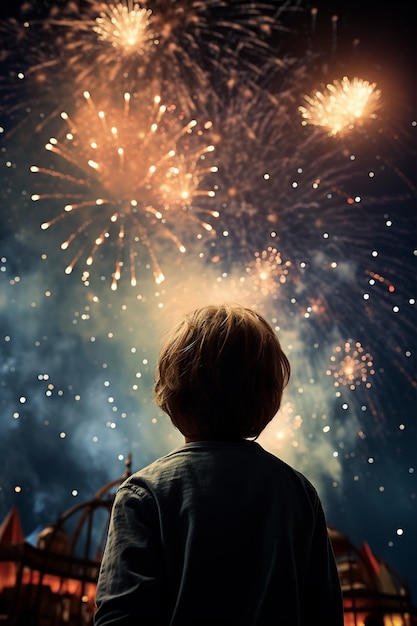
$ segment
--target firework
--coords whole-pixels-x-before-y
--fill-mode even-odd
[[[42,224],[42,228],[47,229],[64,218],[75,217],[75,226],[70,236],[60,245],[62,249],[72,248],[78,241],[79,247],[66,269],[70,274],[89,244],[90,248],[85,259],[86,266],[91,266],[101,245],[106,241],[116,247],[116,261],[111,288],[116,289],[122,268],[128,260],[132,285],[136,285],[137,244],[146,248],[152,262],[155,281],[159,284],[164,278],[154,249],[169,239],[182,254],[186,249],[182,236],[190,240],[191,225],[204,232],[215,233],[210,220],[218,215],[216,211],[198,205],[201,199],[214,197],[214,190],[203,187],[203,180],[206,175],[216,171],[216,166],[208,163],[213,146],[204,142],[204,135],[211,127],[208,121],[201,130],[193,119],[187,123],[177,117],[175,108],[162,104],[159,96],[154,97],[151,104],[132,99],[129,93],[124,94],[122,107],[106,109],[96,106],[89,92],[84,92],[84,104],[75,112],[73,120],[65,111],[60,114],[69,129],[63,142],[51,137],[45,149],[61,158],[65,164],[64,170],[35,166],[30,167],[32,172],[45,175],[54,185],[54,190],[32,194],[32,200],[67,200],[63,212]],[[89,271],[84,271],[83,282],[89,281]]]
[[[370,377],[374,375],[375,371],[373,363],[373,357],[367,352],[364,349],[360,342],[354,342],[351,339],[342,346],[335,347],[335,353],[331,358],[331,364],[329,368],[325,373],[329,376],[333,376],[335,388],[341,385],[347,386],[352,391],[363,383],[368,390],[372,386]]]
[[[254,260],[246,269],[247,274],[251,277],[254,284],[254,291],[260,291],[263,296],[267,296],[275,293],[280,286],[286,283],[291,261],[283,261],[281,253],[275,248],[270,246],[261,252],[256,252],[254,256]]]
[[[142,8],[137,4],[133,4],[132,0],[128,0],[127,4],[122,3],[106,5],[103,4],[98,16],[92,29],[97,35],[99,41],[109,43],[116,49],[117,53],[124,55],[136,54],[141,55],[150,52],[153,45],[157,45],[157,34],[150,29],[152,12],[150,9]]]
[[[308,124],[326,129],[329,136],[340,134],[361,125],[364,121],[376,119],[380,103],[380,97],[381,93],[376,84],[358,78],[350,79],[345,76],[340,80],[336,80],[326,85],[326,91],[316,91],[313,96],[303,96],[309,106],[298,106],[303,119],[302,125]]]
[[[295,277],[306,258],[304,241],[315,242],[312,246],[321,245],[325,237],[328,249],[340,253],[339,238],[327,234],[324,225],[335,227],[342,238],[345,228],[347,210],[354,216],[366,194],[363,182],[358,186],[358,172],[362,173],[354,149],[350,152],[338,142],[331,142],[324,133],[313,133],[296,122],[294,101],[308,73],[308,64],[292,65],[273,76],[273,82],[280,80],[281,86],[280,98],[264,89],[262,84],[244,82],[244,77],[237,78],[242,85],[239,93],[231,97],[227,107],[214,115],[216,134],[216,152],[219,165],[216,194],[222,215],[220,236],[210,248],[211,259],[227,265],[228,270],[235,261],[250,264],[255,251],[266,250],[269,246],[278,247],[284,257],[291,261]],[[366,202],[374,202],[367,185]],[[361,230],[360,221],[354,224]]]
[[[272,57],[271,33],[282,28],[279,17],[290,8],[284,3],[277,7],[275,2],[251,3],[224,2],[220,0],[201,1],[197,0],[157,0],[151,3],[123,0],[106,3],[94,0],[88,0],[83,5],[64,8],[62,16],[57,11],[49,22],[65,53],[66,63],[77,71],[73,74],[78,85],[94,84],[96,93],[106,81],[116,82],[132,92],[151,84],[166,99],[177,102],[188,114],[196,108],[197,101],[201,104],[214,95],[213,86],[218,82],[218,95],[230,78],[230,68],[241,63],[255,72],[263,59]]]

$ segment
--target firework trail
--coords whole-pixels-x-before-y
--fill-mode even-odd
[[[236,260],[238,264],[253,261],[255,252],[260,252],[271,244],[270,236],[277,219],[276,207],[271,204],[271,189],[270,170],[272,165],[283,170],[284,176],[288,174],[292,153],[298,149],[292,143],[291,129],[294,125],[293,118],[295,87],[302,80],[309,67],[304,63],[297,66],[289,60],[285,70],[287,80],[283,74],[283,68],[277,69],[267,65],[263,71],[266,78],[258,83],[245,73],[236,75],[224,106],[214,106],[209,110],[213,120],[214,136],[219,173],[216,179],[216,197],[222,216],[221,224],[216,241],[210,244],[209,258],[227,270]],[[276,92],[278,80],[280,91]]]
[[[35,125],[35,130],[39,130],[55,117],[63,99],[67,101],[70,94],[78,97],[88,88],[99,97],[109,97],[109,84],[117,85],[117,90],[135,92],[150,89],[168,101],[174,102],[189,115],[204,107],[207,99],[221,98],[222,90],[230,79],[231,68],[242,64],[256,74],[263,59],[273,56],[271,43],[273,34],[285,29],[281,24],[281,17],[297,5],[286,2],[243,3],[214,0],[203,2],[195,0],[159,0],[149,5],[128,0],[106,2],[88,1],[80,3],[75,2],[52,5],[22,4],[19,19],[12,18],[1,23],[0,88],[3,95],[0,110],[8,131],[25,123]]]
[[[11,18],[10,20],[0,21],[0,38],[1,42],[0,63],[0,112],[5,130],[9,133],[29,124],[35,132],[39,131],[58,110],[64,91],[62,87],[71,83],[71,77],[67,74],[65,61],[59,46],[52,38],[47,24],[41,21]]]
[[[266,58],[272,56],[271,37],[282,29],[281,16],[294,8],[295,4],[270,2],[259,3],[187,0],[157,0],[151,3],[128,0],[105,2],[89,0],[82,4],[72,3],[51,16],[49,23],[65,54],[67,65],[74,69],[75,82],[82,88],[86,84],[92,84],[96,93],[110,82],[115,82],[123,89],[134,92],[150,86],[164,98],[174,102],[188,114],[205,105],[205,99],[215,97],[213,86],[218,83],[217,97],[221,97],[221,90],[230,79],[231,67],[245,66],[255,73]]]
[[[49,167],[31,166],[31,172],[48,177],[53,183],[53,191],[33,194],[31,200],[67,200],[59,215],[41,224],[46,229],[70,216],[75,218],[75,225],[70,235],[60,246],[64,250],[78,244],[78,248],[66,270],[69,274],[84,254],[87,269],[91,266],[103,242],[114,249],[116,259],[111,289],[116,289],[124,265],[130,267],[131,285],[137,285],[136,266],[141,262],[138,248],[144,247],[151,259],[155,282],[165,280],[155,251],[162,242],[171,241],[182,254],[186,251],[183,235],[187,242],[192,240],[191,231],[196,238],[202,236],[201,232],[215,232],[209,220],[218,216],[217,211],[200,206],[199,199],[214,197],[214,191],[203,186],[204,176],[217,170],[216,166],[207,164],[214,146],[205,142],[204,136],[212,124],[208,122],[200,129],[195,119],[185,122],[182,116],[178,117],[175,107],[162,104],[160,97],[133,99],[129,93],[123,94],[121,106],[107,109],[95,103],[89,92],[85,92],[83,105],[76,110],[73,120],[65,111],[60,114],[69,129],[63,142],[51,137],[45,148],[61,158],[65,164],[64,170]],[[84,283],[88,282],[90,273],[86,268],[82,277]]]

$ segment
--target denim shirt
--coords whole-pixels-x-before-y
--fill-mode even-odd
[[[220,442],[203,441],[186,444],[129,477],[117,490],[97,586],[95,626],[119,625],[257,626],[343,626],[343,607],[339,579],[322,506],[315,488],[303,475],[253,441]]]

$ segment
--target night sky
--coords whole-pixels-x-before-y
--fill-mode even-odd
[[[106,32],[106,4],[87,0],[2,3],[0,29],[1,222],[0,235],[0,521],[16,505],[28,539],[75,504],[89,499],[107,482],[122,475],[130,452],[134,472],[182,442],[180,435],[152,403],[153,374],[163,334],[183,311],[205,303],[232,300],[258,309],[274,325],[294,372],[280,412],[260,438],[260,443],[304,473],[317,486],[330,526],[346,534],[357,547],[364,541],[407,582],[417,602],[416,265],[416,14],[408,2],[376,10],[378,3],[279,3],[210,2],[157,0],[139,5],[149,23],[139,51]],[[317,123],[320,98],[327,105],[333,89],[341,117],[349,122],[335,131]],[[348,113],[348,95],[356,79],[371,86],[368,105],[356,119]]]

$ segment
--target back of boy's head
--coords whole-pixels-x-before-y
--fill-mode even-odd
[[[192,440],[230,440],[257,437],[276,414],[281,404],[282,394],[290,376],[290,365],[271,326],[263,317],[254,311],[236,304],[223,304],[201,307],[184,316],[161,350],[156,370],[154,393],[155,403],[170,416],[173,423],[184,436]]]

